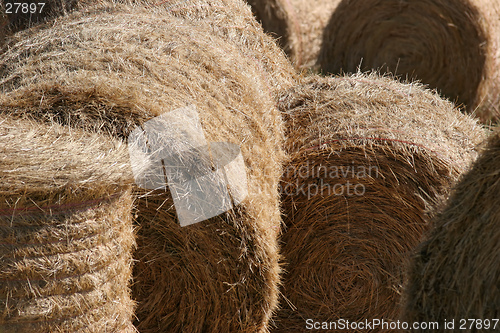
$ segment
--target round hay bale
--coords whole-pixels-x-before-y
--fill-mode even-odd
[[[131,183],[122,180],[128,156],[126,146],[102,136],[73,131],[58,125],[44,125],[28,120],[15,120],[3,115],[0,119],[0,256],[0,331],[5,333],[24,332],[29,333],[68,332],[135,332],[132,321],[135,304],[131,299],[130,281],[132,277],[132,247],[136,244],[133,232]]]
[[[138,234],[133,291],[137,303],[137,328],[142,332],[266,332],[268,322],[277,304],[279,273],[277,238],[280,220],[278,184],[281,173],[283,132],[281,116],[275,105],[274,91],[292,86],[296,75],[291,65],[271,38],[264,34],[245,2],[208,1],[170,1],[154,8],[140,5],[116,5],[108,11],[89,9],[83,14],[76,12],[58,20],[53,27],[16,35],[19,41],[0,58],[0,85],[5,93],[0,99],[0,111],[20,116],[28,113],[40,121],[54,122],[91,131],[106,132],[125,140],[135,127],[163,114],[189,105],[196,107],[207,142],[228,142],[239,146],[246,166],[248,197],[233,209],[221,215],[185,228],[180,227],[169,191],[151,191],[136,189]]]
[[[299,69],[312,69],[316,63],[321,48],[323,31],[327,25],[329,19],[340,1],[341,0],[246,0],[252,7],[255,16],[262,24],[265,31],[278,37],[280,45],[290,57],[294,64]]]
[[[500,169],[500,132],[496,132],[489,139],[487,145],[482,147],[481,154],[471,169],[454,189],[452,194],[445,206],[433,220],[433,226],[416,252],[408,276],[409,280],[404,293],[406,303],[402,318],[410,323],[415,322],[438,322],[442,329],[446,320],[449,324],[454,321],[454,329],[450,325],[446,331],[455,332],[467,330],[473,332],[489,332],[498,330],[498,319],[500,315],[500,270],[498,265],[500,229],[500,183],[499,179]],[[412,332],[423,332],[423,330],[413,329]],[[467,319],[477,320],[472,322]]]
[[[417,79],[431,88],[435,89],[468,112],[476,114],[483,122],[498,120],[500,115],[500,74],[499,31],[500,5],[495,1],[469,0],[416,0],[408,1],[390,0],[386,1],[370,0],[345,0],[338,4],[324,32],[322,48],[317,62],[323,71],[335,74],[369,70],[373,69],[412,79]]]
[[[453,108],[452,104],[425,90],[419,84],[403,84],[385,77],[359,75],[325,78],[315,77],[281,94],[279,107],[285,117],[286,137],[286,151],[291,157],[285,168],[281,187],[285,229],[282,239],[282,253],[285,263],[283,294],[287,301],[278,314],[276,332],[307,331],[307,319],[317,322],[333,322],[340,319],[352,321],[391,320],[398,317],[404,265],[411,251],[419,242],[421,235],[428,227],[428,213],[441,198],[447,195],[449,187],[468,166],[475,155],[474,145],[485,135],[473,119]]]
[[[50,5],[43,18],[44,22],[50,19],[67,15],[73,10],[77,12],[71,17],[89,16],[118,11],[131,11],[138,10],[156,15],[168,15],[188,20],[190,26],[199,26],[210,30],[215,34],[234,45],[239,45],[246,53],[248,58],[262,69],[262,74],[266,76],[272,88],[279,88],[283,85],[289,85],[293,84],[296,74],[293,68],[281,49],[276,46],[274,40],[262,33],[262,28],[256,21],[246,3],[241,0],[181,0],[160,2],[153,0],[59,0],[61,5]],[[36,34],[37,29],[47,29],[45,25],[36,25],[32,22],[33,28],[10,38],[12,45],[29,39],[31,35]],[[49,10],[53,7],[61,10]]]

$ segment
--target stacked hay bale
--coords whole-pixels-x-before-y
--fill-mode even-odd
[[[307,331],[306,320],[328,322],[340,319],[355,321],[379,319],[391,320],[398,318],[401,287],[404,280],[403,268],[411,252],[418,244],[422,234],[429,226],[429,210],[447,194],[449,188],[467,168],[475,156],[475,146],[485,135],[473,119],[453,108],[452,104],[425,90],[417,84],[404,84],[376,75],[365,76],[359,75],[331,78],[314,77],[282,94],[279,106],[285,117],[287,141],[286,150],[290,155],[290,161],[285,169],[282,184],[282,198],[286,230],[283,236],[282,254],[286,261],[283,294],[291,305],[284,304],[278,315],[276,332]]]
[[[133,292],[137,303],[137,328],[142,332],[266,332],[268,322],[276,306],[280,271],[276,237],[280,224],[278,182],[281,172],[283,134],[281,117],[275,106],[273,95],[278,89],[289,87],[296,80],[293,68],[271,38],[263,33],[247,5],[239,1],[171,1],[153,7],[145,1],[132,1],[128,4],[100,4],[57,20],[51,28],[42,27],[15,35],[18,40],[1,58],[0,85],[5,93],[0,102],[3,111],[19,116],[28,113],[42,122],[54,122],[93,132],[105,132],[123,140],[138,126],[159,115],[190,105],[196,108],[207,142],[228,142],[240,146],[248,179],[248,197],[227,213],[185,228],[179,226],[172,198],[168,191],[136,189],[138,234]]]
[[[97,12],[110,12],[124,6],[141,7],[153,14],[161,15],[166,12],[170,15],[188,20],[190,25],[200,25],[233,44],[240,45],[243,52],[265,71],[272,88],[279,88],[283,84],[292,84],[294,74],[288,61],[281,53],[273,41],[262,33],[262,28],[250,13],[245,2],[241,0],[177,0],[165,2],[160,2],[152,0],[57,0],[46,4],[43,11],[36,16],[16,15],[5,15],[5,23],[11,27],[5,30],[5,34],[11,34],[31,27],[36,28],[12,39],[13,44],[35,32],[38,23],[47,22],[76,10],[80,10],[79,16],[83,13],[90,14]],[[35,2],[30,0],[26,3]]]
[[[410,1],[346,0],[338,4],[324,32],[322,47],[319,57],[318,64],[323,71],[331,73],[345,73],[375,69],[413,79],[417,79],[432,88],[436,88],[439,92],[471,113],[475,114],[484,122],[500,120],[500,34],[500,6],[497,1],[477,0],[414,0]]]
[[[116,140],[75,130],[71,131],[59,125],[43,125],[27,119],[15,119],[2,114],[0,123],[0,332],[38,332],[135,332],[132,322],[134,306],[130,293],[130,281],[132,277],[132,248],[135,244],[132,221],[132,209],[131,182],[123,175],[129,174],[128,179],[133,179],[127,164],[127,147]]]
[[[52,10],[42,19],[46,20],[63,15],[71,10],[80,10],[72,17],[124,10],[122,8],[139,8],[152,14],[157,15],[167,14],[171,16],[188,20],[190,25],[201,27],[236,46],[240,46],[242,52],[260,69],[260,73],[266,80],[270,89],[274,92],[284,86],[293,84],[296,74],[288,61],[272,39],[262,33],[262,28],[255,20],[244,1],[236,0],[227,1],[223,0],[184,0],[170,1],[166,4],[151,0],[61,0],[61,8],[67,8],[67,10],[56,11]],[[11,41],[13,45],[27,39],[39,29],[44,29],[48,27],[39,25],[29,31],[25,31],[13,36]]]
[[[321,48],[323,31],[340,0],[316,0],[312,1],[296,0],[246,0],[251,5],[257,19],[262,23],[264,30],[277,36],[281,45],[289,56],[297,68],[302,69],[310,69],[315,65]]]
[[[498,266],[498,260],[500,229],[500,200],[498,194],[500,190],[499,176],[500,172],[500,133],[496,132],[489,140],[487,145],[483,148],[480,156],[471,169],[454,189],[453,194],[443,209],[434,220],[433,227],[419,247],[413,261],[405,294],[406,304],[402,318],[408,322],[438,322],[443,328],[446,321],[455,325],[446,327],[451,333],[466,330],[476,332],[490,332],[498,329],[498,320],[500,313],[500,270]],[[425,330],[412,329],[411,332],[420,332]]]

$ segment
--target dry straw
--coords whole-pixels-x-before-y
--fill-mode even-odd
[[[273,100],[274,91],[292,86],[296,78],[291,65],[271,38],[265,35],[246,4],[239,1],[169,1],[153,6],[144,1],[127,5],[101,4],[59,19],[49,28],[42,27],[15,35],[17,42],[1,57],[0,86],[5,93],[0,100],[2,110],[19,116],[28,113],[40,121],[55,122],[92,131],[106,132],[125,140],[133,128],[154,117],[187,105],[195,105],[208,142],[230,142],[240,146],[245,163],[248,183],[248,197],[234,209],[218,217],[184,228],[179,226],[169,193],[158,191],[148,192],[137,189],[137,210],[138,240],[133,291],[137,302],[137,327],[142,332],[266,332],[269,320],[277,304],[279,273],[277,237],[280,222],[278,184],[281,171],[283,133],[281,118]]]
[[[416,0],[408,1],[390,0],[386,1],[372,0],[346,0],[339,3],[330,19],[323,36],[322,49],[319,56],[318,64],[323,71],[331,73],[345,73],[375,69],[418,80],[432,88],[436,88],[439,92],[471,113],[475,114],[484,122],[500,120],[500,33],[500,7],[497,1],[477,0]]]
[[[290,12],[289,1],[285,1],[251,0],[247,0],[247,3],[251,6],[253,14],[262,25],[265,32],[274,36],[279,44],[285,51],[288,54],[295,52],[295,48],[291,44],[288,37],[295,34],[294,26],[291,23],[294,12]]]
[[[475,155],[475,145],[485,134],[473,119],[453,108],[452,104],[425,90],[419,84],[402,84],[385,77],[359,75],[327,78],[311,77],[308,81],[281,94],[279,106],[285,117],[287,138],[286,151],[291,156],[282,181],[282,197],[286,228],[282,238],[282,254],[286,261],[283,292],[285,300],[278,315],[276,332],[305,331],[306,320],[329,321],[340,319],[355,321],[378,319],[395,320],[398,315],[404,264],[413,248],[418,244],[422,233],[428,228],[428,211],[447,194],[450,186],[468,167]]]
[[[329,19],[340,0],[312,0],[307,1],[303,0],[246,0],[251,5],[255,15],[262,24],[265,31],[274,35],[279,39],[279,43],[290,57],[296,67],[300,69],[310,69],[315,65],[321,48],[323,31],[327,24]]]
[[[451,197],[444,208],[434,220],[434,226],[416,252],[409,274],[409,281],[405,292],[406,306],[402,317],[409,322],[417,321],[426,322],[437,321],[443,326],[445,321],[455,322],[453,332],[463,331],[464,326],[470,332],[490,332],[499,328],[493,319],[498,319],[500,312],[500,270],[498,264],[500,229],[500,184],[499,180],[500,168],[500,132],[490,136],[487,146],[483,146],[480,156],[471,169],[454,189]],[[464,319],[478,319],[477,322],[468,321],[464,324]]]
[[[132,275],[132,248],[135,244],[132,222],[132,199],[130,185],[123,177],[130,169],[127,165],[126,146],[103,136],[92,135],[79,131],[71,131],[59,125],[43,125],[27,119],[14,119],[4,115],[0,119],[0,331],[5,333],[16,332],[36,333],[49,332],[135,332],[132,322],[134,303],[131,299],[130,282]]]
[[[291,84],[294,79],[295,73],[288,60],[282,55],[282,51],[276,47],[274,40],[262,33],[262,28],[251,14],[246,3],[241,0],[183,0],[169,1],[141,0],[58,0],[53,3],[48,4],[39,19],[35,21],[27,16],[18,17],[19,28],[3,31],[8,34],[32,27],[34,27],[9,38],[9,43],[13,45],[35,33],[37,29],[45,29],[60,17],[73,11],[79,10],[73,17],[78,17],[82,15],[93,15],[99,13],[110,13],[116,10],[123,11],[140,9],[154,15],[162,15],[166,13],[172,16],[188,20],[190,26],[199,26],[210,31],[230,43],[241,47],[241,51],[246,53],[255,65],[261,68],[270,84],[271,88],[278,88],[283,84]],[[49,22],[45,25],[35,24],[40,22]],[[12,16],[6,16],[12,21]]]

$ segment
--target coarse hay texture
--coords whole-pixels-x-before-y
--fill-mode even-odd
[[[331,16],[340,0],[246,0],[252,7],[254,14],[261,23],[265,31],[274,35],[278,38],[280,44],[288,55],[297,69],[304,70],[310,70],[316,65],[317,59],[321,48],[323,32]]]
[[[0,121],[0,331],[8,333],[21,332],[66,332],[136,332],[132,322],[135,305],[131,298],[130,281],[132,277],[132,249],[135,245],[132,217],[131,173],[127,164],[126,146],[111,138],[69,129],[58,124],[46,125],[27,119],[15,119],[3,114]]]
[[[500,228],[500,199],[498,195],[500,191],[500,134],[497,130],[482,147],[480,156],[471,169],[454,189],[452,194],[445,206],[434,219],[433,226],[414,255],[409,273],[409,280],[405,289],[405,309],[402,316],[403,320],[426,322],[437,321],[441,323],[455,321],[454,329],[449,329],[450,332],[458,332],[465,327],[472,332],[485,332],[493,330],[495,325],[494,319],[500,316],[500,270],[498,263]],[[472,323],[467,319],[478,319],[482,321]]]
[[[0,218],[2,266],[0,274],[0,306],[2,310],[0,320],[0,330],[7,333],[20,332],[26,333],[73,332],[136,332],[132,322],[135,307],[130,294],[130,282],[132,275],[132,247],[135,243],[131,218],[131,196],[130,192],[108,200],[90,202],[64,209],[61,213],[55,207],[38,209],[27,213],[9,210],[3,210]]]
[[[316,64],[321,48],[323,32],[331,15],[337,6],[340,0],[288,0],[296,13],[291,18],[299,22],[293,22],[293,25],[298,25],[298,30],[295,34],[290,36],[290,44],[296,48],[293,58],[297,67],[301,69],[312,69]]]
[[[247,55],[247,60],[260,69],[260,76],[264,77],[271,92],[275,92],[283,88],[293,85],[299,76],[281,48],[276,44],[276,40],[263,32],[262,27],[255,19],[249,6],[242,0],[177,0],[168,2],[165,10],[177,17],[183,18],[203,29],[208,29],[230,43],[236,46]]]
[[[284,169],[281,191],[285,228],[282,238],[282,254],[284,258],[283,297],[274,332],[307,332],[306,319],[328,323],[340,319],[355,321],[378,319],[392,320],[398,318],[405,265],[410,253],[418,244],[422,234],[429,226],[429,217],[434,209],[448,193],[450,187],[468,167],[475,157],[475,146],[485,135],[485,131],[470,116],[462,114],[450,103],[417,84],[402,84],[386,76],[356,74],[351,76],[325,78],[314,76],[280,95],[279,107],[284,116],[287,141],[285,147],[290,159]],[[381,331],[379,326],[373,332]]]
[[[500,32],[500,3],[495,1],[481,0],[474,0],[473,2],[479,9],[483,16],[481,20],[481,25],[487,37],[486,45],[487,51],[485,68],[483,72],[483,80],[477,92],[475,104],[475,113],[484,123],[498,125],[500,120]]]
[[[498,121],[500,116],[499,44],[500,38],[500,5],[497,1],[469,0],[417,0],[405,1],[391,0],[387,1],[371,0],[344,0],[338,4],[324,32],[322,46],[317,65],[322,71],[334,74],[349,73],[374,69],[384,73],[389,72],[404,78],[419,80],[457,104],[464,110],[477,116],[485,123]]]
[[[248,5],[243,0],[181,0],[160,2],[151,0],[59,0],[59,5],[51,5],[41,14],[46,14],[43,19],[45,25],[30,21],[29,27],[34,27],[18,35],[10,36],[8,45],[13,45],[27,39],[39,29],[45,29],[59,19],[75,11],[73,17],[89,16],[106,13],[111,14],[115,12],[132,12],[136,11],[156,15],[164,15],[182,18],[189,21],[189,26],[198,26],[208,30],[234,45],[240,46],[242,52],[246,53],[248,61],[252,61],[257,66],[261,68],[272,90],[293,84],[296,78],[297,74],[288,59],[284,56],[283,52],[276,44],[274,39],[262,32],[262,28],[254,18]],[[6,34],[23,29],[5,31]],[[22,27],[26,28],[28,23],[25,22]],[[51,8],[62,8],[59,11]]]
[[[77,197],[83,200],[91,200],[103,198],[130,187],[134,179],[129,164],[128,150],[125,143],[107,136],[75,129],[70,130],[66,127],[55,123],[41,123],[33,118],[30,114],[26,112],[26,117],[16,117],[5,114],[0,114],[0,148],[1,160],[0,176],[2,180],[0,184],[0,194],[3,199],[1,203],[12,207],[19,206],[32,205],[32,200],[45,207],[44,200],[64,204],[73,200]]]
[[[267,332],[268,323],[277,304],[280,271],[277,238],[280,222],[278,185],[284,157],[282,118],[275,105],[275,91],[292,86],[296,75],[291,65],[272,39],[263,33],[247,5],[236,1],[168,1],[155,11],[137,4],[115,5],[108,8],[89,9],[59,18],[49,27],[40,27],[16,34],[17,41],[1,56],[0,87],[4,93],[0,98],[0,112],[19,117],[28,114],[39,121],[108,134],[125,141],[134,128],[159,115],[191,104],[198,112],[207,142],[228,142],[240,146],[246,169],[248,194],[245,200],[225,214],[181,229],[169,191],[149,191],[136,188],[137,206],[136,218],[138,233],[133,292],[137,303],[137,329],[142,332]]]
[[[275,37],[280,45],[288,55],[292,54],[292,50],[294,49],[289,41],[289,36],[293,35],[297,26],[294,27],[291,23],[291,18],[296,12],[292,12],[288,1],[270,0],[247,0],[247,3],[251,6],[253,15],[262,26],[265,32]]]

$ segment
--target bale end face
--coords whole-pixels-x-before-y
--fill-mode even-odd
[[[281,189],[286,230],[283,236],[282,252],[285,260],[284,295],[293,306],[283,305],[277,320],[278,332],[286,332],[292,329],[303,331],[307,319],[329,322],[341,319],[359,321],[375,319],[396,320],[400,312],[400,297],[405,279],[404,269],[412,251],[418,244],[424,231],[429,228],[429,220],[435,206],[448,194],[449,188],[466,169],[475,156],[475,145],[484,136],[483,131],[471,117],[460,113],[448,102],[416,85],[404,84],[374,75],[356,75],[343,77],[327,78],[314,77],[282,94],[279,105],[284,114],[288,139],[286,148],[291,160],[285,168]]]
[[[498,23],[498,14],[490,15],[497,3],[493,2],[486,3],[475,0],[451,1],[447,0],[431,1],[426,0],[401,2],[396,0],[385,1],[343,0],[336,8],[325,31],[318,63],[322,70],[334,74],[373,70],[377,70],[383,73],[392,73],[407,79],[420,81],[434,89],[468,112],[475,114],[479,105],[485,106],[478,115],[484,122],[499,115],[489,114],[487,99],[497,99],[498,91]]]
[[[375,147],[355,146],[341,148],[333,146],[321,148],[321,152],[303,154],[292,162],[294,171],[309,169],[309,176],[286,177],[282,182],[284,219],[286,230],[282,238],[284,244],[282,250],[286,261],[283,293],[296,308],[295,312],[286,308],[280,312],[279,332],[303,328],[307,318],[323,321],[335,321],[341,319],[353,321],[379,319],[392,320],[398,318],[400,297],[404,280],[403,269],[407,263],[409,253],[416,247],[422,234],[429,227],[426,212],[428,204],[423,198],[435,197],[443,193],[451,180],[449,166],[433,162],[426,157],[416,154],[412,155],[413,165],[408,164],[406,156],[390,147],[374,143]]]
[[[187,227],[179,227],[170,194],[152,193],[138,201],[139,216],[137,221],[139,225],[138,250],[135,255],[138,260],[134,268],[134,277],[133,294],[139,302],[136,314],[138,319],[135,323],[139,331],[147,333],[160,332],[268,332],[267,325],[276,303],[279,278],[278,254],[269,238],[263,235],[262,231],[243,206],[239,206],[227,213]]]

